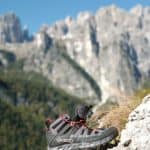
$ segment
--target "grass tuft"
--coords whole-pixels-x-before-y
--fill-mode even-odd
[[[90,122],[90,126],[95,127],[108,127],[113,126],[117,128],[119,132],[124,128],[125,128],[125,124],[127,123],[129,114],[141,103],[143,98],[148,94],[150,93],[150,89],[148,88],[149,89],[145,89],[137,91],[135,95],[131,97],[126,97],[126,102],[125,100],[121,103],[118,106],[117,104],[115,105],[109,104],[110,106],[105,107],[106,103],[104,109],[99,108],[92,117],[89,121]],[[102,105],[101,107],[103,107]]]

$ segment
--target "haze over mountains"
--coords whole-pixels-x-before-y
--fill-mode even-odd
[[[23,29],[21,25],[20,20],[14,13],[7,13],[0,17],[0,48],[5,51],[0,52],[0,66],[7,66],[12,61],[23,60],[23,70],[28,72],[33,71],[40,73],[49,79],[58,87],[62,88],[72,94],[85,99],[89,102],[98,102],[99,100],[106,101],[110,100],[115,101],[119,101],[120,97],[125,94],[129,95],[142,86],[143,82],[150,79],[150,7],[143,7],[139,5],[133,8],[128,12],[114,5],[100,9],[94,14],[87,12],[80,12],[75,20],[70,17],[68,17],[64,20],[57,22],[51,26],[47,25],[42,26],[39,32],[32,36],[29,33],[27,29]],[[9,51],[12,57],[7,57],[6,53]]]

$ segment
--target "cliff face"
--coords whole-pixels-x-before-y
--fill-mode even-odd
[[[15,54],[20,57],[20,53],[24,54],[25,61],[24,70],[28,71],[32,70],[40,72],[53,81],[56,85],[66,89],[73,94],[86,98],[97,100],[102,99],[103,101],[112,100],[119,101],[121,94],[132,94],[135,90],[139,88],[143,80],[150,77],[150,61],[148,61],[150,57],[150,8],[148,7],[137,6],[128,12],[112,5],[98,10],[95,15],[89,12],[80,12],[76,19],[68,17],[64,20],[56,22],[53,26],[44,25],[35,36],[32,42],[19,45],[20,51],[10,50],[15,52]],[[20,35],[20,26],[15,38],[10,38],[12,42],[19,42],[24,41],[24,37],[22,40],[22,32]],[[12,43],[11,46],[6,45],[7,50],[8,49],[16,46]],[[8,39],[4,37],[0,34],[0,39]],[[3,26],[0,26],[0,30],[3,31]],[[62,48],[65,56],[62,57]],[[10,34],[3,34],[11,37]],[[57,45],[63,45],[62,47],[58,47]],[[11,33],[15,31],[10,29]],[[28,53],[24,52],[28,49]],[[5,42],[6,40],[0,40]]]
[[[122,131],[121,136],[121,140],[119,144],[116,148],[113,148],[113,150],[149,150],[150,148],[150,94],[143,99],[142,105],[141,103],[130,115],[128,120],[129,120],[127,124],[126,123],[126,128]]]
[[[31,71],[33,70],[39,73],[41,73],[45,76],[51,80],[52,80],[53,84],[58,86],[73,94],[78,96],[79,97],[86,97],[87,99],[93,97],[93,100],[97,100],[98,98],[96,91],[93,90],[90,79],[86,76],[88,74],[84,73],[84,72],[83,68],[78,65],[74,60],[70,58],[70,56],[66,53],[64,48],[62,47],[58,47],[58,45],[53,43],[53,45],[47,50],[40,49],[35,51],[27,58],[25,62],[24,69],[26,71]]]
[[[3,16],[0,16],[0,41],[1,45],[3,42],[3,44],[8,43],[19,43],[24,41],[28,41],[29,39],[28,34],[28,30],[26,29],[22,29],[21,25],[20,20],[14,13],[8,13]]]
[[[149,65],[148,57],[150,57],[150,50],[149,52],[150,45],[149,40],[150,42],[149,34],[150,36],[149,19],[149,7],[137,6],[128,12],[125,11],[112,5],[112,6],[101,9],[97,11],[95,15],[89,12],[85,12],[79,13],[76,20],[72,19],[71,17],[67,17],[65,20],[56,22],[53,26],[46,26],[42,28],[50,37],[56,40],[60,40],[66,46],[66,50],[70,57],[73,59],[90,74],[100,87],[102,91],[102,98],[104,101],[110,99],[116,99],[116,94],[118,98],[121,93],[131,94],[140,86],[142,77],[149,77],[150,63]]]

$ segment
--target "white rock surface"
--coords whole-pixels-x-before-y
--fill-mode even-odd
[[[141,104],[130,114],[128,123],[126,124],[126,128],[122,131],[121,136],[121,141],[119,145],[115,148],[112,149],[115,150],[150,150],[150,94],[144,98],[142,104]]]
[[[115,6],[116,5],[112,5],[107,7],[99,9],[95,15],[89,12],[82,12],[78,15],[76,20],[69,17],[62,21],[57,22],[52,26],[47,27],[45,30],[49,36],[56,40],[61,40],[66,47],[67,48],[67,52],[70,56],[73,59],[87,71],[98,84],[102,92],[102,101],[113,100],[117,100],[121,99],[119,95],[120,93],[131,94],[137,89],[138,89],[141,83],[141,78],[150,76],[150,61],[147,60],[150,58],[150,14],[149,7],[143,7],[139,4],[128,12]]]
[[[91,96],[91,101],[97,97],[92,95],[91,92],[94,86],[90,89],[89,81],[83,79],[84,83],[79,81],[86,77],[82,75],[76,70],[66,62],[61,63],[61,61],[55,61],[56,56],[50,54],[46,49],[55,49],[55,45],[52,41],[57,41],[66,47],[65,51],[73,61],[81,67],[95,81],[97,85],[95,89],[99,89],[100,96],[103,102],[111,100],[114,101],[118,101],[122,99],[122,95],[130,95],[142,85],[142,81],[150,78],[150,7],[144,7],[140,5],[136,6],[128,12],[114,5],[112,5],[100,9],[94,14],[86,11],[79,14],[75,20],[69,17],[62,21],[58,21],[53,25],[43,25],[39,33],[35,34],[33,42],[28,42],[21,46],[14,44],[16,42],[20,42],[24,40],[22,31],[19,20],[14,14],[10,15],[5,15],[4,17],[0,17],[0,43],[4,42],[5,46],[9,46],[13,50],[17,57],[22,58],[24,57],[26,61],[24,68],[42,73],[53,81],[56,86],[63,88],[74,95],[80,96],[81,95],[87,95],[87,97],[81,97],[87,99]],[[64,48],[59,48],[60,52]],[[8,45],[9,40],[12,44]],[[6,31],[3,29],[6,28]]]
[[[0,16],[0,44],[5,43],[3,44],[8,43],[18,43],[22,42],[30,40],[29,39],[29,37],[27,28],[22,29],[21,23],[19,17],[18,17],[13,13],[8,13],[2,16]]]

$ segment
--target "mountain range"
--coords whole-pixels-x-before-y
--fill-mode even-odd
[[[39,32],[34,35],[30,34],[27,28],[22,27],[20,19],[13,13],[7,13],[0,16],[0,66],[7,67],[11,62],[22,61],[22,67],[23,71],[28,72],[33,71],[41,74],[51,81],[55,85],[76,96],[86,100],[89,103],[96,103],[110,101],[119,102],[126,95],[132,95],[137,90],[142,87],[142,85],[150,80],[150,7],[144,7],[140,5],[133,8],[129,11],[126,11],[113,5],[103,8],[101,8],[94,14],[88,11],[79,13],[76,19],[69,17],[63,20],[57,22],[52,25],[44,25],[41,27]]]

